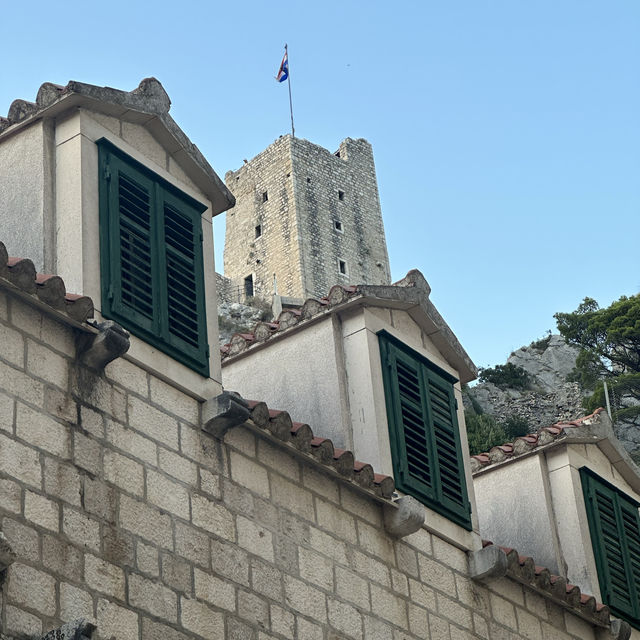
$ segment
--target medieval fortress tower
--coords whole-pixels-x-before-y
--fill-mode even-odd
[[[325,295],[333,284],[390,284],[390,270],[371,145],[366,140],[346,138],[335,153],[302,139],[284,135],[236,171],[228,171],[225,177],[226,185],[236,197],[236,206],[227,213],[224,255],[224,287],[236,300],[256,296],[269,300],[273,294],[300,300]]]

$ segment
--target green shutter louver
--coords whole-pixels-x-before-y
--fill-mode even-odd
[[[204,264],[202,250],[202,212],[207,208],[104,140],[99,140],[101,256],[102,314],[119,322],[134,334],[205,376],[209,375],[204,282]]]
[[[438,467],[443,501],[450,503],[449,507],[455,509],[464,507],[466,499],[466,486],[464,482],[464,475],[461,471],[463,467],[457,443],[458,433],[457,421],[455,417],[455,404],[452,385],[445,386],[437,380],[429,379],[428,384],[429,405],[432,417],[436,456]]]
[[[598,577],[603,601],[611,607],[612,611],[640,629],[640,517],[638,512],[639,504],[587,468],[581,468],[580,472],[584,493],[592,545],[598,573]]]
[[[471,530],[470,509],[466,487],[453,387],[455,379],[385,332],[380,332],[379,337],[391,448],[396,486],[467,529]]]
[[[164,235],[166,256],[167,284],[168,327],[170,335],[194,348],[199,348],[202,339],[199,319],[203,311],[200,302],[203,296],[203,287],[197,276],[201,271],[200,229],[195,227],[193,219],[184,215],[172,205],[165,201],[164,206]]]
[[[421,394],[420,369],[400,360],[396,360],[396,366],[399,401],[404,440],[404,448],[406,452],[406,472],[403,467],[402,473],[407,475],[414,480],[431,488],[431,465],[429,453],[430,446],[428,436],[428,426],[424,419],[426,411]]]
[[[153,288],[149,285],[152,281],[151,194],[148,188],[118,170],[117,175],[118,205],[119,251],[121,303],[150,321],[153,319],[154,303]]]

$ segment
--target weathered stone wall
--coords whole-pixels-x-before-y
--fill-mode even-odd
[[[371,146],[366,140],[346,138],[335,154],[305,140],[287,135],[277,141],[237,171],[226,173],[226,183],[237,199],[236,207],[228,213],[224,259],[224,274],[239,284],[249,275],[253,276],[257,295],[268,296],[273,293],[275,273],[278,294],[301,298],[325,295],[332,285],[339,283],[389,284],[390,271]],[[259,224],[261,235],[256,238],[256,228]]]
[[[126,360],[115,360],[100,376],[76,364],[73,330],[0,290],[0,524],[17,557],[3,578],[1,632],[11,636],[40,633],[80,616],[97,622],[99,638],[166,640],[237,638],[256,640],[336,640],[345,638],[374,640],[546,638],[559,640],[595,638],[592,628],[576,616],[505,577],[488,589],[469,580],[466,553],[424,530],[396,542],[383,531],[381,504],[332,474],[241,426],[230,430],[222,443],[201,430],[199,403]]]
[[[226,214],[226,229],[224,253],[224,275],[232,280],[234,286],[243,291],[244,278],[252,276],[254,283],[254,294],[268,299],[273,292],[275,273],[278,293],[282,295],[301,295],[302,288],[299,240],[294,200],[291,159],[291,137],[285,136],[276,141],[261,153],[235,172],[228,172],[225,177],[226,183],[236,198],[236,205]],[[256,239],[256,228],[260,224],[261,236]],[[265,192],[268,198],[264,202]]]

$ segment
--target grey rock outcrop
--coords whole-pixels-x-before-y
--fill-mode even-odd
[[[579,350],[575,347],[567,344],[560,335],[551,335],[546,338],[533,343],[527,347],[522,347],[510,355],[507,362],[525,369],[535,380],[535,385],[538,389],[552,392],[557,390],[558,386],[563,385],[574,368]]]
[[[465,410],[481,412],[490,415],[500,423],[514,416],[526,419],[531,432],[560,421],[569,421],[585,415],[581,400],[591,392],[585,390],[576,382],[568,382],[567,378],[574,368],[579,349],[568,345],[560,335],[550,335],[543,339],[521,348],[511,354],[506,362],[524,369],[531,377],[530,389],[525,390],[497,386],[488,382],[480,383],[469,389],[464,398]],[[634,460],[640,464],[640,430],[636,424],[620,420],[613,423],[614,433]],[[629,405],[633,400],[623,400],[623,405]]]
[[[469,398],[465,400],[467,410],[473,410],[473,402],[483,412],[495,417],[500,423],[513,416],[525,418],[533,431],[561,420],[570,420],[583,415],[581,401],[584,394],[578,383],[567,381],[567,377],[574,368],[578,350],[567,344],[560,335],[551,335],[543,339],[521,348],[511,354],[507,362],[524,369],[531,376],[531,387],[526,390],[505,387],[501,388],[491,383],[480,383],[469,389]]]
[[[234,333],[247,333],[252,332],[258,322],[265,319],[265,313],[269,312],[264,308],[260,308],[235,302],[221,302],[218,306],[219,332],[219,340],[220,346],[228,343]]]

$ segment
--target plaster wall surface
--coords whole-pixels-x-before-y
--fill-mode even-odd
[[[3,231],[3,237],[10,255],[31,258],[37,269],[43,270],[45,262],[45,181],[45,135],[43,123],[40,121],[23,130],[19,134],[0,138],[0,227]]]
[[[567,574],[573,582],[586,591],[600,596],[600,591],[594,555],[590,536],[582,485],[579,470],[586,466],[636,501],[640,501],[640,496],[617,472],[609,459],[596,444],[572,444],[560,450],[549,452],[549,473],[553,502],[553,508],[557,518],[559,538],[563,556],[567,567]]]
[[[513,639],[596,640],[595,629],[574,614],[505,577],[487,587],[469,580],[467,554],[424,528],[398,541],[384,531],[381,502],[287,446],[241,426],[231,429],[221,441],[201,429],[198,401],[131,362],[119,358],[100,372],[87,371],[76,359],[74,330],[0,288],[0,527],[17,556],[5,574],[0,610],[0,633],[13,638],[38,636],[80,616],[97,623],[97,640],[307,639],[392,640],[496,640]]]
[[[481,537],[492,541],[496,544],[516,548],[520,553],[534,557],[538,565],[547,567],[556,574],[564,575],[564,568],[558,564],[558,551],[554,543],[553,531],[554,527],[553,516],[545,485],[543,465],[545,461],[539,456],[531,456],[521,460],[517,464],[505,465],[488,473],[477,475],[473,480]]]
[[[322,320],[288,336],[283,340],[274,340],[264,348],[253,353],[249,357],[237,359],[225,365],[222,371],[222,381],[225,389],[239,392],[243,397],[265,401],[270,407],[288,410],[295,420],[323,426],[324,436],[332,439],[335,445],[343,448],[351,446],[349,435],[345,433],[341,411],[338,372],[342,366],[336,359],[336,345],[331,317],[327,316]]]
[[[274,274],[278,294],[300,298],[325,295],[335,283],[389,284],[390,272],[371,145],[364,140],[345,139],[336,154],[302,139],[286,135],[277,141],[237,171],[226,173],[226,184],[236,197],[236,206],[227,216],[224,273],[242,288],[245,277],[252,276],[256,294],[268,298],[274,291]]]
[[[101,303],[98,152],[96,141],[105,138],[176,187],[207,206],[202,218],[207,334],[210,345],[218,345],[217,301],[210,201],[188,176],[174,157],[181,149],[170,150],[161,145],[145,127],[144,122],[153,118],[141,114],[138,123],[117,118],[83,108],[74,107],[58,115],[55,119],[39,120],[15,133],[0,138],[0,220],[3,233],[2,239],[11,255],[32,258],[38,270],[61,275],[69,292],[90,296],[94,302],[97,320],[101,319]],[[204,378],[134,336],[128,357],[152,369],[200,397],[210,397],[220,391],[220,363],[217,348],[211,349],[210,364],[210,379]]]

